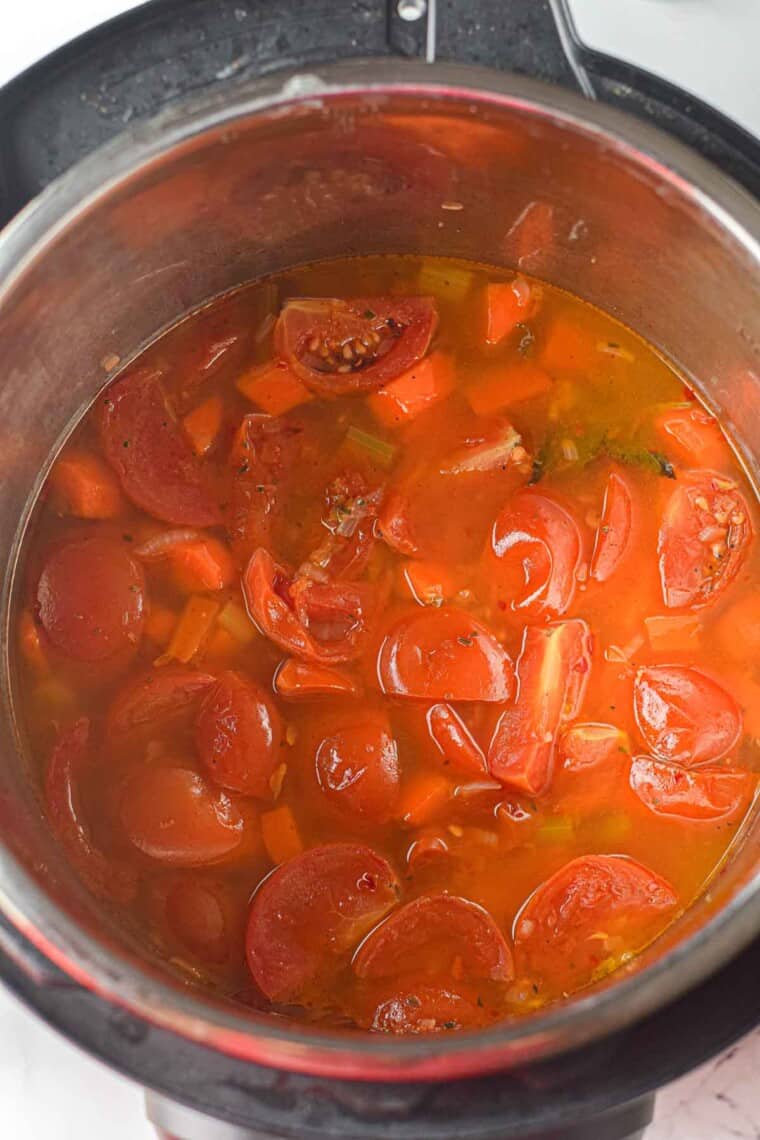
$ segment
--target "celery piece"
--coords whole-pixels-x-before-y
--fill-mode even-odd
[[[393,464],[397,450],[396,446],[358,428],[354,426],[349,426],[346,436],[347,441],[367,452],[378,464],[384,467],[389,467]]]

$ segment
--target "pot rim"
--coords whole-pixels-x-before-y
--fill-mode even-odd
[[[252,1062],[317,1075],[358,1079],[402,1080],[443,1079],[480,1073],[555,1055],[626,1027],[695,986],[751,941],[760,926],[760,870],[705,924],[650,965],[588,995],[522,1019],[474,1032],[415,1039],[328,1031],[254,1014],[239,1014],[150,975],[84,930],[46,894],[8,849],[0,845],[0,910],[44,955],[80,984],[144,1019],[197,1042]],[[26,207],[0,234],[0,304],[29,266],[77,217],[144,167],[176,147],[254,114],[331,101],[341,96],[403,94],[442,101],[457,98],[530,113],[566,126],[624,155],[697,206],[701,213],[724,231],[760,266],[760,206],[741,188],[691,150],[646,123],[546,83],[467,65],[370,60],[281,73],[185,101],[131,128],[62,175]],[[4,650],[7,662],[11,573],[6,579],[2,600]]]

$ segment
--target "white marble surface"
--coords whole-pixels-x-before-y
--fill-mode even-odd
[[[750,47],[760,43],[760,0],[570,0],[580,31],[589,43],[640,64],[698,93],[760,135],[760,89],[757,78],[757,52]],[[13,998],[0,989],[0,1136],[4,1140],[151,1140],[153,1132],[144,1120],[141,1091],[75,1049],[25,1011]],[[760,1140],[760,1030],[714,1060],[663,1091],[658,1099],[656,1120],[646,1140]],[[40,0],[27,5],[0,0],[0,83],[86,28],[134,5],[130,0]]]

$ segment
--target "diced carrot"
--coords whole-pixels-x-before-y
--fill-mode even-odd
[[[205,658],[223,662],[234,658],[240,653],[241,645],[225,628],[217,627],[211,635],[206,646]]]
[[[65,513],[83,519],[109,519],[117,517],[122,513],[125,505],[118,481],[108,465],[100,457],[89,451],[67,451],[57,460],[51,471],[49,483],[53,493],[55,505]]]
[[[273,416],[278,416],[311,399],[312,395],[297,377],[282,363],[274,361],[262,366],[256,366],[248,370],[237,380],[236,385],[239,391],[263,411]]]
[[[430,822],[441,810],[452,796],[452,786],[448,780],[439,775],[426,773],[415,776],[407,782],[401,793],[398,805],[397,815],[408,826],[420,826]]]
[[[272,810],[262,813],[260,817],[260,822],[263,841],[272,862],[277,865],[285,862],[301,853],[304,848],[293,813],[287,805],[284,804]]]
[[[701,629],[701,621],[697,615],[657,615],[646,618],[644,623],[651,648],[655,651],[679,651],[693,649],[698,646]]]
[[[497,368],[490,370],[466,391],[466,398],[477,415],[488,415],[526,400],[532,399],[548,391],[552,386],[552,380],[545,370],[528,360],[515,360]]]
[[[223,421],[223,403],[219,395],[214,395],[204,401],[186,415],[182,421],[184,429],[197,455],[204,456],[211,450],[218,436]]]
[[[48,660],[42,645],[39,629],[30,610],[24,610],[20,615],[18,632],[20,652],[27,663],[39,674],[46,674],[49,670]]]
[[[432,561],[412,560],[402,564],[399,568],[399,591],[402,597],[407,597],[410,592],[416,602],[421,605],[439,606],[454,595],[457,589],[450,572],[445,565]]]
[[[485,340],[488,345],[496,345],[505,339],[514,329],[518,323],[527,319],[534,310],[534,299],[530,284],[525,279],[518,275],[514,280],[506,283],[491,283],[485,287]]]
[[[157,659],[156,664],[163,664],[173,660],[186,664],[197,654],[206,642],[220,608],[219,603],[213,599],[200,595],[194,595],[188,599],[165,653]]]
[[[586,372],[599,358],[595,340],[587,331],[568,318],[557,318],[552,323],[539,354],[540,363],[550,374]]]
[[[237,569],[228,548],[218,538],[206,537],[197,541],[178,544],[170,548],[167,553],[177,583],[184,592],[191,594],[205,590],[217,591],[231,586],[237,575]]]
[[[171,609],[152,603],[144,625],[144,631],[146,636],[157,645],[163,648],[168,645],[178,622],[178,614]]]
[[[452,359],[440,352],[434,352],[368,398],[369,407],[377,420],[387,427],[397,427],[409,422],[434,405],[449,396],[454,386],[454,372]]]

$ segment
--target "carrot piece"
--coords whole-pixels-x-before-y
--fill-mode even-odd
[[[151,604],[150,612],[145,621],[144,628],[145,635],[162,649],[168,645],[178,621],[178,614],[168,608],[155,604]]]
[[[49,670],[48,660],[42,645],[39,629],[30,610],[24,610],[20,615],[18,631],[20,652],[25,660],[37,673],[46,674]]]
[[[548,391],[552,386],[553,381],[546,371],[529,360],[517,360],[490,371],[466,391],[466,397],[473,411],[479,415],[487,415],[526,400],[532,399]]]
[[[449,396],[454,386],[454,370],[451,358],[439,352],[434,352],[368,398],[369,407],[378,421],[390,428],[406,424],[437,403]]]
[[[700,619],[697,615],[657,615],[645,618],[644,622],[650,646],[655,651],[677,651],[693,649],[699,645],[699,638],[702,627]]]
[[[285,804],[261,814],[260,819],[261,831],[264,844],[272,862],[277,865],[285,862],[301,853],[304,848],[293,813],[289,807]]]
[[[449,800],[452,794],[452,787],[449,781],[440,775],[426,773],[412,777],[402,790],[398,805],[397,815],[408,826],[421,826],[431,821],[441,810]]]
[[[517,276],[514,280],[506,283],[491,283],[485,287],[485,340],[488,345],[496,345],[505,339],[514,329],[518,323],[527,319],[532,313],[535,306],[530,284],[523,277]]]
[[[539,354],[541,364],[550,374],[587,371],[598,359],[596,343],[584,329],[568,318],[557,318],[551,325]]]
[[[237,574],[236,566],[228,549],[220,540],[212,537],[206,537],[197,541],[179,544],[168,551],[168,557],[178,585],[185,592],[191,594],[205,590],[216,591],[232,586]]]
[[[223,403],[220,396],[214,395],[204,401],[186,415],[183,419],[183,426],[196,454],[201,457],[207,454],[213,446],[221,428],[223,417]]]
[[[219,603],[213,599],[199,595],[194,595],[188,599],[165,653],[156,660],[158,665],[174,660],[184,663],[189,662],[201,649],[208,637],[220,608]]]
[[[457,592],[451,574],[445,565],[433,561],[411,560],[401,565],[399,569],[399,592],[404,598],[410,593],[416,602],[421,605],[439,606]]]
[[[263,411],[273,416],[278,416],[311,399],[312,395],[297,377],[283,364],[276,360],[267,364],[250,368],[237,380],[236,385],[240,392]]]
[[[83,519],[110,519],[121,515],[125,504],[117,479],[106,463],[92,452],[67,450],[56,462],[51,471],[49,484],[53,491],[55,504],[65,513]]]

